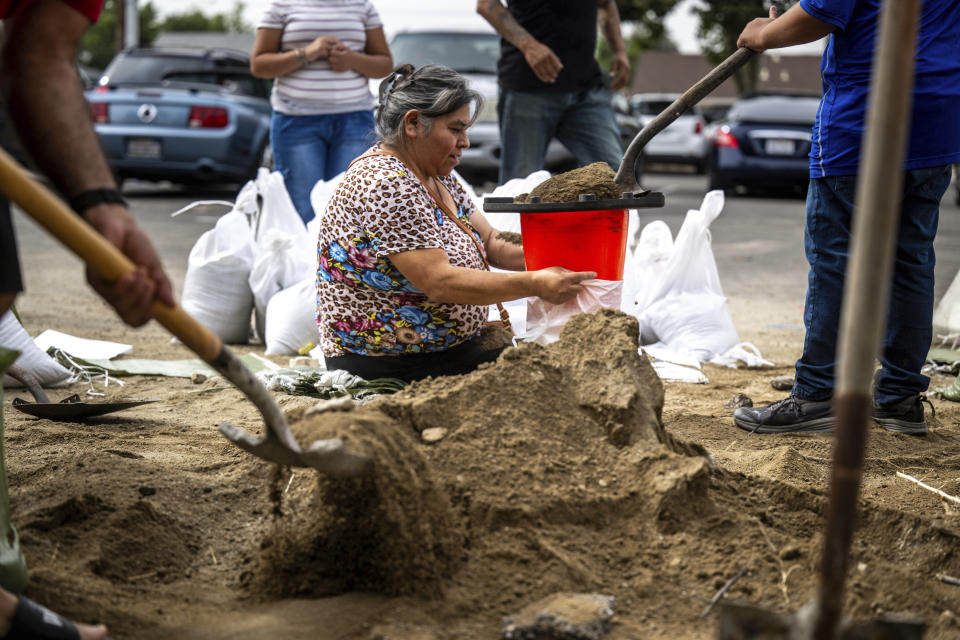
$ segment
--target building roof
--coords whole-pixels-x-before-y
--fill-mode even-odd
[[[628,93],[683,93],[711,71],[714,67],[704,56],[654,51],[646,52],[635,62],[632,81]],[[819,70],[821,56],[795,55],[782,55],[768,52],[760,55],[760,70],[758,91],[767,92],[785,91],[820,95],[822,89]],[[732,80],[728,80],[715,89],[709,96],[714,99],[731,99],[738,96],[737,86]]]

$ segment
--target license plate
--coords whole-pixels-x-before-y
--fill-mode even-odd
[[[160,159],[162,156],[160,140],[150,139],[130,139],[127,143],[127,156],[131,158],[142,159]]]
[[[767,139],[765,142],[765,153],[768,155],[793,155],[795,152],[795,144],[793,140],[775,139]]]

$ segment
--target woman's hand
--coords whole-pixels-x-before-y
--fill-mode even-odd
[[[313,62],[319,59],[325,58],[329,58],[331,51],[338,46],[343,46],[338,39],[330,36],[320,36],[315,39],[303,49],[309,62]]]
[[[338,41],[330,50],[328,54],[328,61],[332,70],[337,71],[346,71],[353,70],[356,53]]]
[[[581,283],[586,280],[596,278],[597,272],[576,272],[560,267],[550,267],[532,273],[538,291],[537,296],[553,304],[560,304],[578,295],[583,288]]]

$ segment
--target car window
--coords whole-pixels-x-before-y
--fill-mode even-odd
[[[167,73],[174,71],[200,70],[204,68],[204,62],[202,58],[168,55],[120,55],[107,67],[99,83],[112,85],[131,84],[160,83]]]
[[[635,105],[637,115],[658,115],[672,104],[672,101],[665,101],[642,101]]]
[[[443,64],[460,73],[484,73],[495,74],[500,51],[499,35],[490,33],[426,32],[399,33],[392,40],[390,46],[395,64],[409,63],[417,67],[427,63]]]
[[[756,122],[780,122],[810,124],[814,123],[819,103],[819,98],[809,97],[770,96],[772,97],[750,98],[738,101],[731,108],[728,114],[728,119],[733,120]]]

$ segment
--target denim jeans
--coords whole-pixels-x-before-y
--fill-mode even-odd
[[[502,149],[499,179],[500,185],[513,178],[524,178],[535,171],[542,169],[548,144],[555,137],[566,146],[581,166],[600,161],[607,162],[616,171],[623,152],[619,131],[610,102],[611,94],[603,87],[581,92],[526,92],[503,89],[497,104]]]
[[[881,359],[882,369],[876,381],[875,400],[884,407],[927,390],[929,379],[921,373],[932,338],[935,257],[933,243],[938,224],[940,200],[950,183],[950,166],[906,171],[904,180],[892,286]],[[806,207],[805,251],[810,267],[804,314],[806,333],[802,357],[796,362],[796,380],[793,393],[804,400],[828,400],[833,393],[837,342],[856,181],[856,175],[810,179]]]
[[[306,224],[316,215],[310,203],[310,192],[318,181],[331,179],[346,169],[351,161],[371,146],[375,140],[373,116],[369,110],[338,114],[295,116],[287,115],[274,111],[271,122],[270,136],[275,170],[282,172],[287,190],[299,214]]]

